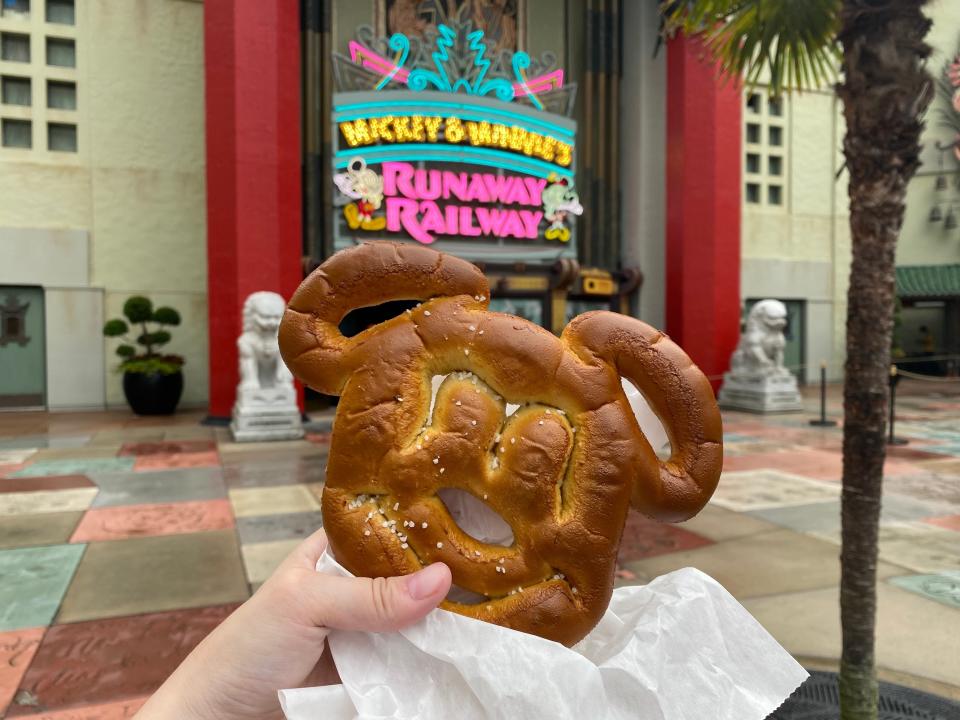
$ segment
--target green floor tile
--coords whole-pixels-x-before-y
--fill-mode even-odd
[[[899,587],[952,607],[960,609],[960,570],[956,571],[944,571],[937,574],[917,575],[897,577],[890,579],[891,583]]]
[[[55,615],[69,583],[85,549],[85,545],[55,545],[53,546],[24,548],[0,551],[0,632],[48,625]]]

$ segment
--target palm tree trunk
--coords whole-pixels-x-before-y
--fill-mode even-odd
[[[894,273],[896,241],[902,225],[907,184],[919,165],[920,135],[923,127],[922,116],[932,96],[932,82],[923,65],[931,49],[923,42],[931,24],[921,12],[926,0],[843,0],[839,38],[843,48],[843,81],[837,90],[843,102],[847,131],[843,147],[849,173],[850,222],[853,254],[848,296],[846,361],[844,396],[841,581],[840,598],[843,641],[840,674],[841,716],[844,720],[875,720],[877,716],[877,687],[874,649],[877,545],[884,459],[890,354],[894,304]]]

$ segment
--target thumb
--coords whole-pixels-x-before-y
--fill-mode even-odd
[[[443,600],[451,586],[451,572],[443,563],[435,563],[417,572],[406,576],[386,578],[349,578],[313,573],[305,589],[313,623],[318,627],[375,632],[395,631],[419,620]]]

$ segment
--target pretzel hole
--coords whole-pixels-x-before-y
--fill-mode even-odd
[[[490,598],[488,596],[475,592],[452,583],[445,600],[465,605],[476,605],[485,602],[489,602]]]
[[[637,386],[629,379],[621,377],[622,387],[639,426],[655,453],[662,459],[668,459],[672,453],[669,437],[663,424]]]
[[[378,325],[402,314],[415,307],[422,301],[413,299],[394,300],[371,306],[356,308],[347,313],[341,321],[339,327],[341,334],[348,338],[352,337],[373,326]]]
[[[458,488],[446,487],[438,490],[437,495],[443,503],[454,521],[463,532],[479,542],[487,544],[508,547],[514,544],[514,535],[511,527],[502,517],[488,505],[470,493]]]
[[[434,375],[431,379],[431,399],[426,421],[425,425],[429,426],[433,424],[433,416],[439,389],[443,382],[450,374],[450,373],[443,375]]]

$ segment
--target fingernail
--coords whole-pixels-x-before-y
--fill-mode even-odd
[[[406,577],[406,588],[411,598],[415,600],[421,600],[435,594],[446,581],[449,572],[443,563],[435,563]]]

